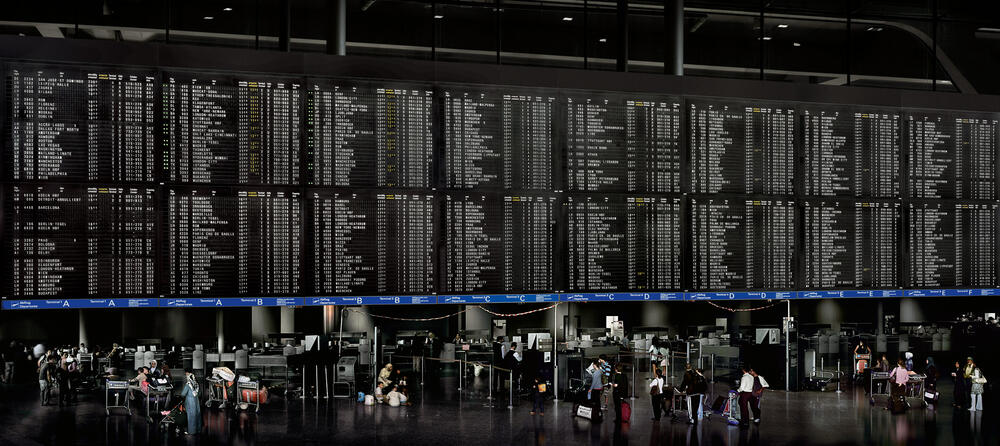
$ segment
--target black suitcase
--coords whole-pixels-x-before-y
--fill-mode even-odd
[[[908,403],[907,403],[905,395],[898,396],[890,396],[889,403],[889,409],[891,413],[896,414],[901,414],[906,412],[908,408]]]

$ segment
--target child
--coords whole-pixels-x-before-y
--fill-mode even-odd
[[[386,396],[388,401],[388,404],[392,407],[399,407],[401,403],[401,395],[398,391],[397,387],[393,386]]]
[[[540,380],[540,377],[536,376],[534,380],[534,384],[532,389],[533,401],[533,408],[529,415],[535,415],[537,411],[542,416],[544,416],[544,394],[547,390],[546,384]]]
[[[375,392],[375,398],[378,403],[382,404],[384,399],[383,394],[383,385],[382,383],[378,383]]]

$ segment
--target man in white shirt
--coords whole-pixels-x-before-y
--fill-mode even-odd
[[[740,422],[741,426],[747,426],[750,422],[750,412],[752,409],[753,415],[753,422],[758,425],[760,421],[760,399],[764,389],[769,387],[768,383],[760,376],[749,365],[744,365],[742,369],[744,373],[741,378],[738,390],[739,394],[739,403],[741,418]]]

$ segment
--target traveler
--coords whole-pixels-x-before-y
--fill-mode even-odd
[[[951,374],[954,386],[953,389],[953,407],[960,409],[967,408],[968,406],[967,400],[969,396],[969,388],[965,386],[964,372],[964,368],[959,361],[955,361],[954,366],[954,370]]]
[[[622,422],[622,406],[629,393],[628,388],[628,380],[623,372],[621,363],[615,365],[613,377],[611,381],[612,393],[612,404],[614,405],[616,416],[615,422],[617,423]]]
[[[71,392],[70,387],[70,377],[68,367],[68,357],[64,354],[62,363],[55,371],[56,380],[58,387],[58,391],[59,393],[57,397],[58,404],[61,408],[66,404],[70,404],[71,400],[70,396]]]
[[[40,363],[38,374],[38,379],[40,390],[41,405],[45,406],[49,405],[49,399],[51,391],[51,381],[53,380],[55,373],[55,364],[51,361],[45,361]]]
[[[740,426],[748,426],[751,420],[750,415],[751,411],[753,415],[752,421],[759,425],[761,416],[760,401],[764,388],[770,387],[765,380],[760,376],[748,365],[744,365],[742,369],[744,374],[741,378],[739,388],[739,404],[741,416]]]
[[[386,396],[387,401],[389,406],[394,407],[399,407],[401,403],[401,395],[398,391],[397,387],[393,386]]]
[[[510,343],[510,348],[506,350],[501,367],[506,368],[510,371],[510,385],[515,389],[519,388],[518,384],[519,376],[518,370],[521,359],[521,354],[517,351],[518,345],[516,342]]]
[[[607,360],[606,356],[602,354],[603,355],[599,355],[599,364],[602,374],[601,376],[603,389],[602,394],[602,410],[606,410],[611,389],[610,382],[612,374],[612,366]]]
[[[380,372],[378,376],[378,382],[383,385],[384,388],[388,388],[392,382],[392,377],[393,365],[388,362]]]
[[[663,403],[664,385],[663,369],[656,369],[656,376],[650,383],[649,390],[653,412],[653,421],[658,421],[660,420]]]
[[[596,410],[601,410],[601,397],[603,390],[603,372],[598,360],[594,360],[587,370],[590,375],[591,381],[588,393],[588,399],[591,400],[593,409]]]
[[[893,403],[900,399],[905,398],[906,387],[909,381],[909,376],[912,372],[906,370],[904,359],[899,359],[897,367],[891,371],[889,380],[891,389],[890,397],[887,408],[891,410]]]
[[[972,370],[969,375],[971,384],[970,389],[970,399],[969,410],[973,412],[978,411],[982,411],[982,395],[984,391],[984,386],[987,382],[980,369],[972,360],[970,356],[969,361]]]
[[[939,376],[939,373],[932,357],[926,357],[926,364],[924,372],[926,377],[925,382],[926,388],[932,390],[936,390],[936,382]]]
[[[544,395],[547,390],[547,384],[541,381],[540,377],[536,375],[531,392],[533,397],[533,406],[530,415],[534,415],[537,413],[544,417]]]
[[[185,401],[184,405],[187,412],[187,435],[195,435],[200,433],[202,420],[200,410],[201,403],[200,400],[200,389],[192,369],[185,369],[185,384],[182,390],[181,396]]]
[[[689,417],[689,424],[694,424],[703,418],[703,401],[707,388],[707,381],[703,375],[699,370],[692,368],[690,364],[686,364],[686,371],[681,386],[682,391],[686,393]]]

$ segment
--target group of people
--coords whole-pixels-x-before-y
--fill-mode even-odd
[[[40,390],[40,400],[42,407],[50,404],[50,398],[53,387],[58,387],[58,405],[61,407],[67,404],[72,404],[76,402],[76,387],[79,383],[80,371],[75,357],[66,352],[59,354],[49,349],[44,355],[40,356],[37,362],[38,379]]]
[[[590,380],[587,397],[594,409],[606,410],[609,403],[613,406],[616,414],[615,423],[625,421],[622,414],[625,401],[629,394],[629,382],[623,371],[621,363],[612,365],[605,355],[601,355],[593,360],[586,370]]]
[[[374,396],[378,403],[385,403],[392,407],[398,407],[402,405],[410,405],[409,398],[409,390],[407,384],[407,379],[400,369],[395,369],[391,363],[387,363],[379,373]]]
[[[960,361],[956,361],[954,370],[951,374],[955,382],[954,397],[954,404],[956,408],[962,409],[966,409],[972,412],[983,410],[982,402],[982,398],[987,380],[983,373],[971,356],[966,358],[966,362],[963,366]]]
[[[688,423],[694,424],[703,418],[703,405],[704,397],[708,391],[708,380],[704,375],[704,371],[693,367],[688,362],[685,366],[685,372],[680,387],[674,387],[667,384],[664,375],[664,368],[654,366],[653,372],[654,376],[649,385],[653,414],[652,421],[659,421],[664,412],[669,416],[673,416],[675,408],[674,395],[684,395],[688,411]]]

